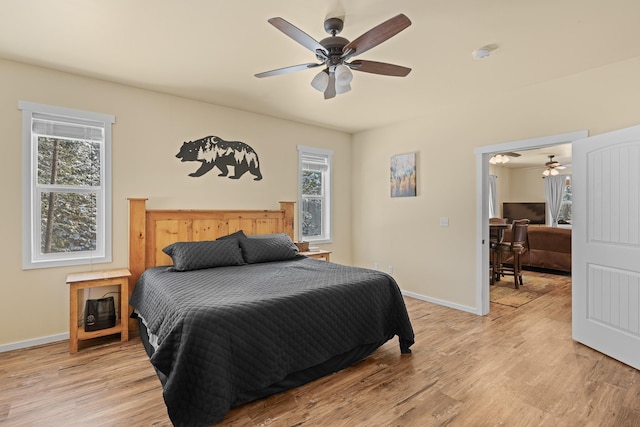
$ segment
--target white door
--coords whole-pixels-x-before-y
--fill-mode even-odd
[[[640,131],[640,126],[633,127],[574,141],[572,152],[573,227],[572,240],[573,258],[572,273],[573,295],[572,300],[573,336],[575,340],[640,370]]]

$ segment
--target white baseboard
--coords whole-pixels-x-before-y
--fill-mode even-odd
[[[447,307],[479,315],[482,313],[476,308],[458,304],[447,301],[429,297],[411,292],[402,290],[404,291],[401,291],[403,295],[424,301]]]
[[[60,334],[23,341],[14,343],[0,345],[0,353],[25,348],[61,341],[69,339],[69,333],[64,333]]]

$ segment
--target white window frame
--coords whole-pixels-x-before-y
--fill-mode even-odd
[[[298,215],[298,232],[299,240],[306,241],[312,243],[328,243],[332,242],[332,229],[331,225],[332,221],[331,208],[332,173],[333,151],[329,150],[298,145],[298,198],[299,202]],[[302,223],[304,199],[309,197],[302,195],[302,184],[304,164],[312,159],[316,159],[318,165],[324,167],[323,174],[323,195],[313,197],[322,199],[322,227],[323,233],[319,236],[304,236],[303,231]]]
[[[115,121],[115,116],[23,101],[19,101],[18,106],[23,114],[22,144],[23,148],[23,269],[30,269],[112,262],[112,213],[111,126]],[[40,192],[52,189],[38,183],[37,176],[38,172],[37,133],[33,131],[33,119],[46,119],[79,125],[102,127],[104,137],[101,144],[100,186],[92,187],[90,192],[95,193],[97,201],[96,228],[96,249],[91,251],[79,251],[60,253],[43,254],[40,249],[41,235]],[[57,191],[84,192],[84,188],[72,188],[67,185],[53,188]]]

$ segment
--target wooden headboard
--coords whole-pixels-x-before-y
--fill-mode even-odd
[[[165,246],[178,241],[194,241],[213,240],[240,230],[247,234],[265,234],[286,232],[293,241],[294,217],[294,202],[280,202],[280,210],[146,210],[146,198],[129,198],[129,269],[131,273],[129,290],[132,290],[144,270],[151,267],[172,264],[171,259],[161,251]]]

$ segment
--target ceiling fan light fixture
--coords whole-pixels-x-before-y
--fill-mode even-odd
[[[336,88],[339,86],[348,86],[352,80],[353,76],[351,70],[345,64],[340,64],[335,67],[335,72]]]
[[[555,176],[559,175],[559,171],[554,168],[547,168],[542,172],[543,177],[554,176]]]
[[[329,81],[329,77],[328,73],[323,70],[318,73],[314,77],[311,82],[311,86],[315,89],[321,92],[325,92],[328,86]]]
[[[554,176],[559,175],[559,170],[567,168],[561,164],[557,161],[554,160],[555,155],[549,155],[549,161],[545,163],[546,169],[542,172],[543,177]]]
[[[492,164],[504,164],[508,162],[510,160],[508,156],[500,154],[499,154],[492,156],[489,160],[489,162]]]
[[[341,85],[337,84],[337,81],[336,84],[336,88],[335,86],[336,93],[337,95],[346,93],[347,92],[351,90],[351,87],[349,83]]]

